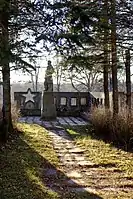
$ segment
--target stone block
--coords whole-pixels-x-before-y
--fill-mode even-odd
[[[50,120],[54,119],[52,120],[56,119],[56,108],[54,104],[54,100],[53,93],[51,92],[45,92],[44,90],[43,97],[43,108],[41,118],[44,120]]]

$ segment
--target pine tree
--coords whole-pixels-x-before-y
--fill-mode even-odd
[[[10,72],[9,61],[10,57],[9,42],[9,17],[10,1],[8,0],[4,1],[0,4],[1,5],[0,10],[0,15],[1,33],[1,42],[0,40],[1,46],[0,59],[0,63],[2,67],[3,83],[3,116],[7,126],[5,134],[5,140],[6,140],[8,132],[8,131],[12,131],[13,126],[12,128],[11,110],[11,105],[10,88]]]
[[[115,117],[116,113],[117,115],[119,110],[118,101],[118,89],[117,72],[117,55],[116,38],[116,2],[115,0],[111,0],[111,17],[110,15],[111,21],[111,54],[112,58],[111,56],[112,67],[111,65],[112,69],[112,79],[113,95],[113,113]]]
[[[131,60],[130,54],[130,50],[126,50],[126,60],[125,64],[126,70],[126,91],[127,89],[126,96],[126,102],[129,113],[131,110],[131,80],[130,65],[130,60],[131,62],[130,58]]]
[[[20,68],[26,71],[28,71],[31,69],[35,69],[33,65],[29,62],[25,61],[23,58],[23,56],[29,59],[34,58],[35,52],[37,53],[39,52],[35,47],[35,43],[31,42],[28,38],[26,41],[26,34],[30,37],[31,26],[38,26],[33,17],[36,11],[37,14],[37,6],[35,7],[34,3],[33,3],[29,1],[22,1],[18,0],[14,1],[10,0],[2,0],[0,3],[0,67],[2,68],[3,82],[3,116],[6,123],[7,128],[7,132],[5,132],[5,139],[7,138],[7,134],[13,130],[12,120],[11,113],[11,107],[10,84],[10,71],[13,67],[14,70],[20,69]]]

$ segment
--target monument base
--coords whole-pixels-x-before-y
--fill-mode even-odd
[[[41,119],[46,120],[52,120],[56,119],[57,114],[56,112],[56,108],[54,104],[54,100],[53,93],[51,92],[45,92],[44,90],[43,97],[43,108],[42,112]]]

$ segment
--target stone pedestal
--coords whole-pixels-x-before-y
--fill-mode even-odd
[[[56,119],[56,108],[54,104],[54,101],[53,92],[49,92],[45,91],[43,93],[43,108],[41,118],[44,120],[49,120]]]

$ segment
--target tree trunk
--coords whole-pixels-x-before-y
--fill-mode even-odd
[[[126,60],[125,64],[126,70],[126,104],[129,111],[130,113],[131,109],[131,79],[130,74],[131,76],[130,71],[130,52],[128,49],[126,52]]]
[[[39,91],[38,90],[38,73],[35,73],[35,92]]]
[[[59,69],[58,68],[56,70],[57,71],[57,77],[56,77],[56,81],[57,81],[57,92],[60,92],[60,74],[59,74]],[[59,63],[58,63],[59,64]],[[58,66],[57,67],[58,67]]]
[[[105,100],[104,104],[106,109],[109,109],[110,108],[109,97],[109,90],[108,75],[109,64],[108,55],[108,36],[109,32],[108,27],[108,1],[106,0],[104,0],[104,25],[105,26],[104,31],[104,68],[103,72],[104,84],[104,90]]]
[[[3,83],[3,115],[4,119],[6,122],[7,128],[7,132],[4,133],[7,135],[5,135],[7,139],[8,133],[9,132],[11,132],[13,128],[12,122],[11,111],[11,104],[10,87],[10,72],[9,61],[10,57],[9,52],[9,36],[8,24],[9,10],[9,6],[10,2],[9,0],[5,0],[3,7],[1,11],[0,18],[2,27],[1,42],[1,63],[2,67]]]
[[[8,132],[11,132],[13,129],[12,121],[11,112],[11,104],[10,89],[10,71],[9,64],[8,62],[6,66],[5,64],[2,68],[3,82],[3,105],[4,117],[7,123],[8,128]]]
[[[111,0],[111,46],[112,62],[112,79],[113,95],[113,111],[114,117],[117,113],[118,114],[119,109],[118,102],[118,89],[117,72],[117,57],[116,40],[116,4],[115,0]]]
[[[35,75],[31,74],[31,79],[33,91],[35,92],[35,85],[34,80],[34,76]]]

